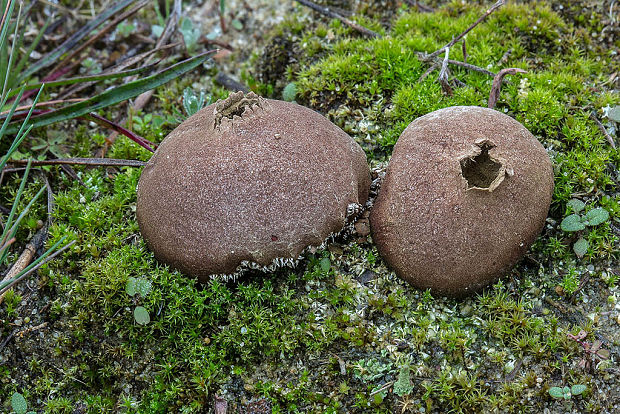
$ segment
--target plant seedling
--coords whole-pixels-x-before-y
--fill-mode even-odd
[[[569,400],[574,395],[579,395],[583,393],[587,389],[587,385],[577,384],[570,387],[567,386],[563,387],[551,387],[548,391],[550,396],[556,399],[560,399]]]
[[[131,277],[127,280],[126,289],[127,294],[136,300],[138,295],[142,298],[144,298],[150,293],[152,286],[152,282],[147,279]],[[136,322],[141,325],[147,325],[150,321],[150,316],[147,310],[142,306],[136,306],[133,312],[133,315]]]
[[[593,227],[603,223],[609,219],[609,212],[603,208],[596,208],[592,209],[585,214],[581,214],[579,213],[585,209],[585,203],[577,199],[571,199],[567,204],[573,213],[563,219],[560,226],[563,231],[570,232],[576,232],[583,231],[588,226]],[[584,237],[580,237],[573,245],[573,250],[578,257],[581,258],[585,255],[589,246],[588,242]]]

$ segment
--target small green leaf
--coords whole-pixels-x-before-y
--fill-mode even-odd
[[[329,271],[331,267],[331,263],[329,258],[322,258],[319,263],[322,272],[327,272]]]
[[[585,207],[585,203],[578,199],[572,199],[568,201],[567,206],[571,208],[572,213],[578,213],[584,209]]]
[[[581,216],[575,214],[571,214],[562,220],[561,225],[561,229],[568,232],[573,232],[583,230],[587,226],[583,222]]]
[[[150,316],[148,312],[145,308],[141,306],[137,306],[134,311],[134,317],[136,322],[141,325],[145,325],[149,323],[150,321]]]
[[[576,384],[571,387],[571,393],[574,395],[579,395],[583,393],[587,388],[587,386],[582,384]]]
[[[561,387],[552,387],[550,388],[549,388],[548,392],[551,397],[558,399],[564,398],[564,393]]]
[[[236,19],[233,19],[231,22],[232,27],[239,31],[243,30],[243,24],[240,20]]]
[[[136,295],[137,291],[137,279],[133,277],[129,277],[129,278],[126,285],[126,293],[130,296],[132,297]]]
[[[290,82],[292,83],[287,84],[282,93],[283,100],[288,102],[292,102],[295,100],[297,92],[296,85],[294,82]]]
[[[595,226],[603,223],[609,219],[609,215],[608,211],[602,208],[595,208],[586,213],[585,217],[589,226]]]
[[[137,294],[138,292],[142,298],[146,297],[150,292],[152,287],[152,283],[150,280],[143,278],[140,278],[136,279],[136,288]]]
[[[573,248],[574,253],[580,258],[582,258],[587,252],[589,245],[588,241],[583,238],[580,238],[574,243]]]
[[[620,106],[618,105],[616,105],[608,110],[607,115],[607,117],[611,120],[616,122],[620,122]]]
[[[16,414],[26,414],[28,406],[26,401],[22,394],[16,392],[12,395],[11,402],[11,406],[13,410]]]

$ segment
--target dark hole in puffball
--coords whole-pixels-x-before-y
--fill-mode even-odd
[[[485,143],[481,147],[481,153],[474,157],[461,160],[462,175],[466,180],[469,188],[489,188],[498,175],[502,165],[496,161],[492,160],[488,152],[493,146]]]

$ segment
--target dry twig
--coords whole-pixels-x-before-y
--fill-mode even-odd
[[[328,17],[335,18],[339,20],[348,26],[357,31],[365,35],[370,37],[377,38],[381,37],[379,34],[356,23],[350,20],[338,13],[325,6],[322,6],[308,0],[296,0],[297,2],[318,12]]]
[[[406,3],[411,6],[416,7],[420,12],[425,13],[431,13],[435,11],[431,6],[425,5],[421,3],[417,0],[405,0],[405,4]]]
[[[605,137],[613,149],[617,149],[613,138],[607,131],[603,124],[599,121],[594,112],[590,112],[590,118],[594,120],[597,125],[599,129]]]
[[[57,165],[77,165],[100,166],[105,166],[120,167],[124,166],[131,167],[142,167],[146,165],[145,162],[137,160],[114,159],[108,158],[57,158],[59,159],[39,160],[30,161],[32,166]],[[23,165],[27,164],[28,160],[11,160],[10,163],[14,165]]]
[[[6,282],[14,278],[30,264],[36,253],[44,244],[47,239],[47,226],[40,229],[26,246],[24,250],[17,260],[6,274],[2,281],[2,282]],[[10,289],[0,293],[0,304],[2,303],[5,296]]]
[[[500,71],[495,77],[493,81],[490,93],[488,104],[488,108],[494,109],[499,98],[500,94],[500,90],[503,79],[506,75],[513,75],[517,73],[528,73],[524,70],[519,68],[505,68]]]
[[[479,24],[484,20],[491,14],[500,7],[505,4],[505,0],[499,0],[490,8],[477,20],[463,32],[454,38],[446,45],[434,52],[427,56],[425,60],[431,60],[437,56],[447,48],[451,47],[459,41],[468,33]]]

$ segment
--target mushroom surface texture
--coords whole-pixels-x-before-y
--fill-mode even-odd
[[[398,276],[421,289],[430,289],[433,294],[457,297],[466,295],[494,282],[514,265],[526,252],[544,226],[550,205],[553,191],[553,167],[545,149],[529,131],[514,119],[494,110],[478,107],[450,107],[427,114],[413,121],[401,135],[395,147],[370,217],[372,236],[382,257]]]
[[[293,265],[306,247],[321,245],[329,236],[341,231],[361,209],[369,194],[370,174],[364,151],[351,137],[317,112],[293,103],[264,99],[252,93],[245,95],[240,92],[231,94],[227,99],[208,106],[186,120],[165,138],[144,169],[138,184],[136,214],[141,233],[157,259],[189,275],[206,282],[212,275],[234,275],[246,268],[271,270],[280,265]]]

